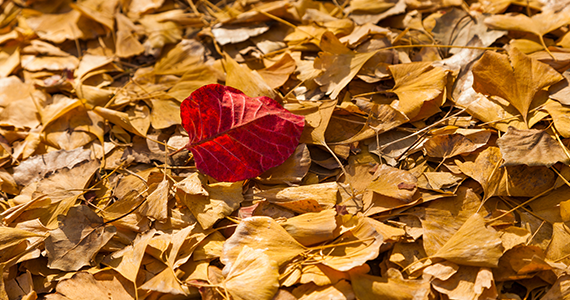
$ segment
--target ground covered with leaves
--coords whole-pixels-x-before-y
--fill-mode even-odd
[[[138,0],[0,0],[0,273],[0,299],[342,299],[570,299],[570,88],[568,84],[570,62],[569,1],[539,0],[280,0],[276,1]],[[214,108],[181,121],[180,103],[201,86],[217,83],[237,88],[250,97],[268,96],[297,116],[291,117],[299,130],[287,161],[252,178],[241,171],[249,161],[226,171],[246,180],[222,182],[224,172],[214,166],[217,177],[201,169],[196,146],[177,152],[190,141],[184,128],[213,118]],[[249,126],[246,132],[258,136],[260,143],[277,133],[264,133],[264,126]],[[206,162],[221,157],[215,153]]]

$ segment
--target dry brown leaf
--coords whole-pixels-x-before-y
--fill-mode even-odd
[[[276,89],[282,86],[289,79],[290,75],[294,72],[296,68],[295,61],[290,54],[286,53],[276,62],[270,66],[266,68],[256,71],[267,83],[271,88]]]
[[[477,145],[470,139],[461,134],[439,134],[441,135],[436,135],[430,138],[425,142],[423,146],[428,155],[434,157],[440,157],[445,159],[451,157],[458,155],[472,152],[476,150],[479,146]]]
[[[510,166],[525,164],[529,166],[544,166],[549,167],[558,162],[569,163],[570,159],[560,144],[555,140],[545,131],[533,129],[525,130],[520,130],[510,127],[506,134],[497,140],[497,144],[501,150],[502,157],[505,161],[503,165]]]
[[[67,271],[78,271],[82,266],[90,265],[91,261],[97,253],[113,236],[116,232],[116,228],[112,226],[105,226],[102,218],[98,216],[86,206],[79,206],[70,209],[66,217],[62,219],[60,227],[54,230],[50,231],[50,236],[46,239],[45,243],[49,261],[47,265],[51,268]]]
[[[227,74],[226,85],[236,88],[242,91],[247,95],[251,97],[266,96],[276,100],[277,95],[273,90],[264,80],[260,74],[252,71],[247,66],[238,64],[235,60],[225,53],[224,60],[224,64]]]
[[[117,36],[115,46],[116,55],[122,58],[126,58],[140,54],[144,52],[144,48],[137,38],[136,33],[137,28],[131,20],[124,15],[120,13],[116,13],[115,16],[116,21],[118,30],[117,31]]]
[[[569,120],[570,112],[570,108],[556,101],[548,100],[544,106],[544,110],[548,112],[552,118],[556,130],[562,137],[566,138],[570,138],[570,118]]]
[[[492,299],[497,297],[498,295],[493,279],[493,275],[490,269],[486,268],[469,267],[461,266],[457,272],[447,280],[436,279],[432,284],[435,290],[447,295],[451,299]]]
[[[123,286],[119,278],[112,275],[112,279],[103,277],[103,278],[99,280],[89,273],[84,271],[75,273],[71,278],[65,279],[59,282],[56,287],[57,294],[50,294],[48,299],[59,300],[75,300],[100,299],[135,299],[134,292],[130,287]],[[102,277],[98,273],[98,277]]]
[[[222,182],[204,186],[209,196],[197,195],[188,195],[184,198],[182,200],[196,218],[202,227],[202,228],[207,229],[211,227],[220,219],[230,215],[235,210],[239,207],[240,203],[244,200],[242,193],[241,181],[232,183],[226,182]]]
[[[270,202],[287,208],[300,213],[307,212],[316,212],[334,207],[337,203],[339,198],[338,194],[339,188],[338,183],[334,182],[326,183],[300,186],[296,187],[278,188],[266,190],[256,194],[256,196],[265,198]]]
[[[361,214],[356,216],[346,215],[342,217],[346,223],[345,225],[353,225],[351,229],[340,236],[332,243],[327,246],[326,250],[319,249],[313,258],[317,261],[323,264],[339,271],[347,271],[353,268],[361,266],[368,260],[374,259],[378,256],[380,248],[384,240],[382,235],[377,232],[375,228],[369,220]]]
[[[91,154],[91,150],[79,149],[69,151],[65,150],[53,151],[47,154],[32,157],[23,162],[15,168],[14,179],[19,185],[28,185],[30,182],[38,180],[42,178],[47,174],[63,168],[72,168],[76,165],[90,158]]]
[[[486,197],[490,197],[496,192],[497,186],[497,182],[503,172],[500,168],[501,162],[501,150],[497,147],[489,147],[482,151],[473,159],[467,159],[463,162],[457,160],[456,163],[463,173],[477,181],[483,188]]]
[[[515,47],[509,49],[509,56],[487,51],[480,60],[475,63],[473,67],[474,82],[473,87],[476,91],[487,95],[498,96],[506,100],[518,110],[522,114],[524,122],[528,125],[529,117],[529,109],[537,93],[541,90],[554,84],[563,79],[561,75],[549,66],[529,57],[522,53]]]
[[[153,228],[145,233],[137,236],[133,242],[134,243],[106,257],[102,263],[111,267],[114,269],[124,277],[134,283],[135,283],[146,248],[150,240],[154,235],[156,231]]]
[[[322,286],[318,286],[314,284],[308,284],[302,285],[294,289],[292,293],[297,299],[302,300],[335,299],[344,300],[348,300],[355,299],[355,296],[351,286],[347,281],[343,280],[333,285]]]
[[[93,38],[104,33],[104,28],[92,20],[84,16],[77,10],[71,10],[67,12],[59,14],[43,14],[39,16],[34,16],[26,19],[27,24],[36,32],[40,38],[56,43],[61,43],[67,40],[86,39]]]

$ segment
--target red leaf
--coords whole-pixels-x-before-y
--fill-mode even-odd
[[[202,87],[195,91],[181,103],[181,114],[182,124],[189,136],[189,142],[186,147],[193,153],[197,168],[204,173],[209,175],[219,181],[237,181],[255,177],[267,170],[283,163],[294,151],[298,144],[304,125],[304,117],[295,115],[283,108],[274,100],[266,96],[254,98],[249,97],[237,89],[217,84],[211,84]]]

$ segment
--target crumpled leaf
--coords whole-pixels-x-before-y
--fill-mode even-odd
[[[195,156],[196,164],[199,169],[220,181],[238,181],[258,176],[265,171],[282,163],[292,154],[297,146],[304,124],[304,118],[290,113],[281,107],[272,99],[265,97],[251,98],[233,88],[214,84],[205,86],[194,92],[182,103],[181,110],[182,123],[190,138],[187,147]]]
[[[81,205],[70,209],[67,215],[61,221],[60,227],[54,230],[50,231],[50,235],[45,242],[48,259],[48,267],[65,271],[76,271],[84,266],[89,265],[91,261],[100,249],[113,237],[117,229],[113,226],[105,226],[102,219],[86,206]]]
[[[146,248],[150,240],[154,235],[156,231],[153,228],[145,233],[137,236],[133,242],[134,243],[108,256],[103,262],[104,264],[108,265],[114,269],[124,277],[134,283],[135,283]]]
[[[506,100],[520,112],[523,117],[524,122],[528,124],[529,109],[536,94],[541,90],[554,84],[563,79],[561,75],[549,66],[531,58],[522,53],[515,47],[509,48],[508,56],[489,51],[485,52],[482,58],[474,64],[473,69],[474,80],[473,87],[476,91],[487,95],[498,96]]]
[[[496,298],[498,294],[493,278],[493,275],[490,268],[482,268],[461,266],[455,274],[446,280],[436,279],[432,284],[435,290],[447,295],[451,299],[488,299]]]
[[[548,167],[558,162],[570,163],[570,159],[560,144],[544,131],[535,129],[524,130],[520,130],[510,127],[506,134],[497,140],[497,144],[501,150],[502,156],[505,162],[503,165],[510,166],[524,164],[530,166],[544,166]]]
[[[35,156],[24,161],[19,165],[15,167],[14,176],[14,180],[21,185],[26,185],[33,181],[40,179],[47,174],[63,168],[72,168],[79,163],[89,159],[91,154],[91,150],[82,149],[78,148],[70,151],[64,150],[53,151],[43,155]]]

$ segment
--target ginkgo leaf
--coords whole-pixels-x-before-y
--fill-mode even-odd
[[[570,138],[570,107],[562,104],[556,101],[549,100],[543,107],[551,116],[555,127],[557,132],[564,138]]]
[[[479,214],[475,212],[459,229],[437,252],[433,257],[443,258],[460,265],[478,266],[485,267],[497,267],[499,259],[502,255],[503,251],[501,239],[497,231],[490,227],[486,227],[484,218]]]
[[[497,144],[501,150],[502,157],[505,161],[504,165],[511,166],[524,164],[530,166],[550,166],[558,162],[569,163],[570,159],[560,144],[555,140],[546,132],[542,130],[531,129],[527,130],[520,130],[510,127],[506,134],[497,140]]]
[[[352,286],[357,299],[365,300],[384,299],[407,300],[422,299],[429,293],[430,287],[430,281],[418,279],[404,279],[400,273],[394,269],[390,269],[391,272],[387,272],[393,276],[375,276],[366,274],[362,274],[354,272],[350,272]]]
[[[420,62],[416,63],[410,63],[406,64],[390,65],[389,69],[392,74],[395,81],[394,87],[390,90],[398,95],[399,103],[394,107],[411,119],[415,117],[420,111],[424,103],[433,99],[440,95],[444,90],[447,80],[447,71],[439,67],[434,67],[428,62]]]
[[[296,148],[304,126],[304,118],[293,114],[283,108],[273,99],[266,97],[251,98],[236,89],[216,84],[211,84],[203,87],[192,93],[181,105],[181,112],[182,124],[189,135],[189,141],[187,147],[194,154],[197,168],[220,181],[238,181],[258,176],[265,171],[282,163],[293,153]]]
[[[318,59],[315,59],[315,69],[321,69],[325,72],[315,79],[315,82],[322,86],[322,90],[332,99],[336,99],[341,91],[356,75],[362,67],[376,52],[356,53],[344,46],[332,32],[327,31],[322,37],[320,47],[326,52],[321,52]]]
[[[265,254],[263,249],[253,249],[247,246],[244,246],[233,264],[231,264],[231,268],[224,268],[222,272],[227,275],[222,284],[234,299],[243,300],[272,300],[279,287],[279,271],[277,263],[269,258],[268,254]]]
[[[547,12],[536,14],[531,17],[517,13],[507,14],[503,15],[499,14],[488,17],[484,22],[487,25],[492,28],[506,30],[513,30],[527,32],[535,34],[539,37],[545,49],[547,49],[542,36],[569,23],[570,21],[570,9],[565,9],[557,13]]]
[[[135,283],[146,248],[150,240],[156,232],[156,230],[152,229],[145,233],[138,235],[133,242],[134,243],[106,257],[103,262],[104,264],[112,267],[124,277],[134,283]]]
[[[368,186],[369,189],[379,194],[408,202],[410,202],[417,189],[417,178],[408,171],[394,168],[384,164],[379,167],[375,173],[375,178]]]
[[[344,218],[348,223],[352,223],[355,226],[336,239],[333,243],[329,244],[326,251],[317,248],[315,255],[313,259],[323,264],[339,271],[347,271],[353,268],[361,266],[368,260],[374,259],[378,256],[381,246],[384,241],[383,236],[377,232],[371,221],[361,214],[355,216],[345,215]]]
[[[501,176],[502,172],[499,168],[501,163],[501,150],[497,147],[488,147],[488,148],[480,152],[474,160],[467,160],[464,162],[457,160],[456,163],[461,171],[461,172],[479,182],[483,188],[486,197],[490,197],[495,191],[497,187],[497,182]]]
[[[291,109],[294,113],[305,116],[306,127],[300,138],[300,143],[315,144],[319,144],[321,145],[325,144],[325,132],[331,119],[337,101],[331,100],[333,101],[325,101],[318,103],[308,102],[305,106],[303,102],[302,105],[295,107]]]
[[[498,96],[506,100],[516,108],[520,112],[528,126],[529,109],[534,98],[537,92],[558,82],[564,78],[560,74],[549,66],[527,56],[519,51],[517,48],[511,47],[509,50],[509,56],[489,51],[485,52],[482,58],[475,63],[473,67],[473,72],[474,80],[473,87],[476,91],[487,95]]]
[[[439,134],[441,135],[436,135],[428,139],[423,145],[428,155],[432,157],[436,157],[447,158],[466,153],[472,152],[478,148],[478,146],[466,137],[460,134]]]
[[[29,238],[36,237],[42,237],[45,235],[38,233],[36,233],[25,230],[9,227],[0,227],[0,251],[4,250],[12,246],[16,245],[25,240]]]
[[[316,213],[305,213],[301,215],[290,218],[281,224],[286,231],[300,243],[306,246],[323,242],[332,239],[334,236],[334,231],[337,226],[335,218],[337,212],[333,209],[329,209]]]
[[[222,255],[219,260],[231,269],[231,266],[236,260],[243,248],[247,246],[253,249],[261,249],[271,260],[276,262],[280,266],[302,253],[306,251],[306,248],[300,244],[282,227],[272,218],[263,216],[256,216],[241,220],[234,233],[224,244]]]
[[[50,236],[46,239],[45,243],[49,261],[47,265],[51,268],[67,271],[77,271],[82,267],[90,264],[91,260],[95,255],[115,234],[116,228],[112,226],[104,226],[102,218],[97,215],[87,206],[81,205],[70,209],[66,216],[61,222],[60,228],[50,231]]]

